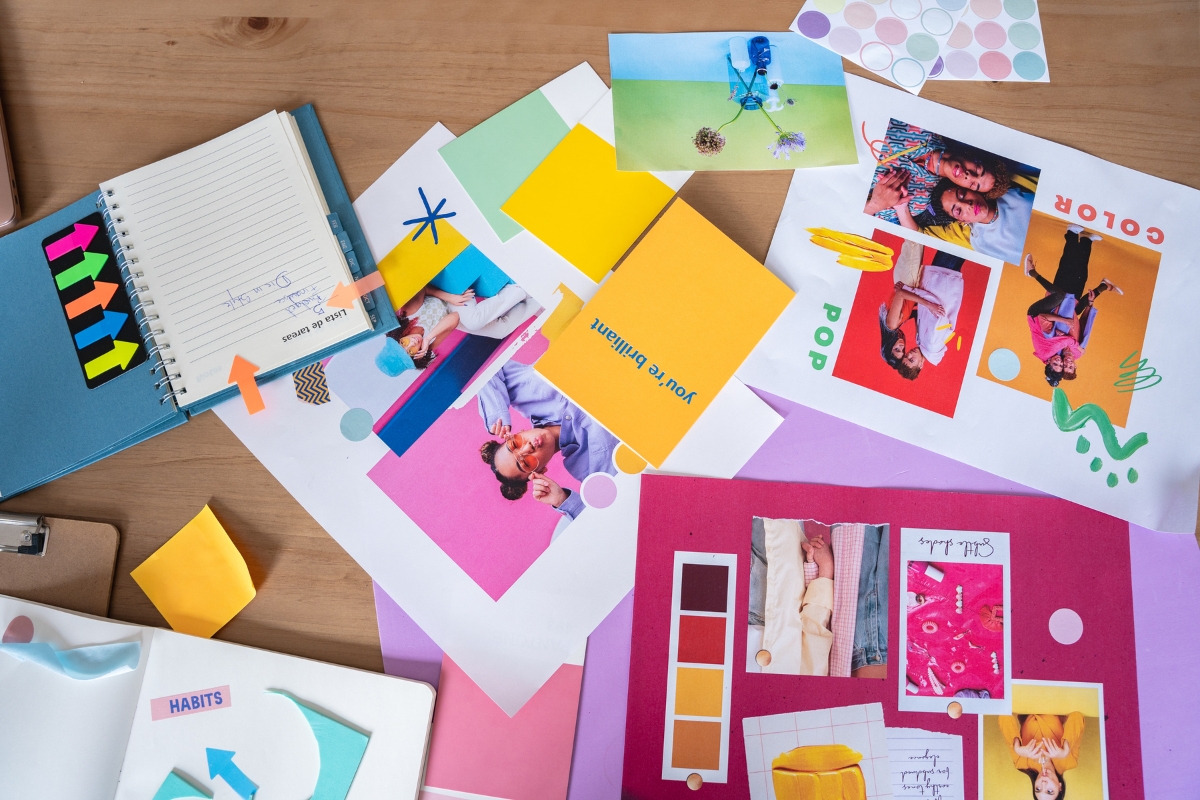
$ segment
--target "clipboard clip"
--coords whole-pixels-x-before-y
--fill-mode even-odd
[[[0,512],[0,552],[45,556],[49,529],[43,516],[11,514]]]

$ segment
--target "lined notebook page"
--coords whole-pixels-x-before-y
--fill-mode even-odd
[[[338,283],[352,283],[348,266],[326,218],[322,200],[295,138],[289,135],[287,115],[272,112],[225,135],[180,154],[126,174],[101,185],[115,225],[133,263],[134,282],[165,356],[176,360],[168,369],[181,377],[171,383],[183,408],[226,388],[235,354],[253,362],[263,372],[285,365],[370,328],[369,319],[359,303],[352,309],[327,309],[324,304]]]

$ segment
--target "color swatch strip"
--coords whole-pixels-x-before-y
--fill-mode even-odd
[[[670,636],[662,779],[694,782],[725,783],[727,779],[733,651],[733,623],[737,558],[736,554],[704,553],[677,551],[674,555]]]

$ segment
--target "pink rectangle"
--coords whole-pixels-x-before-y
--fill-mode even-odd
[[[227,685],[218,687],[166,697],[151,699],[151,715],[153,721],[230,707],[232,703],[230,687]]]

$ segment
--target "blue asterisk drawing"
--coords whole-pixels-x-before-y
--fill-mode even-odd
[[[434,243],[438,245],[438,234],[435,222],[440,219],[445,219],[455,216],[457,212],[451,212],[443,214],[439,214],[446,202],[446,198],[442,199],[435,208],[431,209],[422,187],[417,187],[426,211],[426,216],[403,221],[404,226],[421,223],[420,227],[412,237],[412,241],[416,240],[427,227],[431,229]]]

